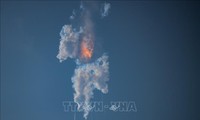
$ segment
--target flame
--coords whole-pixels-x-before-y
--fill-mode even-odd
[[[92,57],[93,51],[93,42],[91,41],[82,40],[81,45],[81,58],[88,60]]]

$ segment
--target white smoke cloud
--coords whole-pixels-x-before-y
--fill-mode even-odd
[[[61,62],[65,60],[67,60],[68,56],[70,58],[75,58],[77,56],[78,48],[79,37],[80,35],[83,31],[83,30],[80,26],[80,30],[78,31],[76,31],[72,29],[72,25],[64,25],[62,28],[61,33],[60,31],[61,40],[60,38],[59,52],[57,56],[57,57],[60,61]]]
[[[109,70],[108,56],[106,55],[102,55],[102,57],[98,58],[95,62],[82,65],[77,67],[75,70],[74,76],[72,77],[73,87],[75,91],[74,97],[74,101],[78,104],[78,109],[84,111],[84,118],[87,119],[87,117],[90,111],[90,109],[88,109],[88,106],[90,106],[90,101],[92,97],[93,99],[93,90],[97,89],[98,90],[105,94],[108,92],[108,86],[106,82],[109,80],[109,73],[108,68]]]
[[[109,11],[109,10],[111,7],[110,3],[107,3],[105,2],[102,9],[101,14],[102,17],[106,17],[108,15]]]

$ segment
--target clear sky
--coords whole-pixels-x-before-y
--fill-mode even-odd
[[[95,93],[95,98],[106,102],[113,101],[135,101],[137,108],[137,112],[122,113],[118,112],[106,111],[102,113],[94,113],[90,114],[89,119],[98,120],[120,120],[124,119],[129,120],[196,120],[199,115],[199,108],[197,107],[199,99],[199,82],[200,66],[199,61],[200,49],[199,45],[200,11],[200,2],[144,2],[116,1],[111,3],[111,7],[110,14],[105,18],[99,21],[95,21],[95,33],[98,38],[98,42],[97,46],[99,50],[105,52],[109,55],[110,69],[109,94],[103,95],[97,91]],[[59,35],[61,29],[64,24],[70,24],[69,17],[72,13],[72,10],[79,7],[80,2],[66,2],[62,1],[58,2],[48,1],[11,2],[1,1],[1,116],[1,120],[73,120],[73,113],[64,112],[62,102],[68,100],[73,100],[73,92],[71,78],[74,72],[75,64],[74,60],[69,59],[61,64],[56,57],[58,50],[60,36]],[[83,119],[82,114],[77,114],[77,119]]]

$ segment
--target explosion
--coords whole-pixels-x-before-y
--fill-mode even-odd
[[[86,41],[88,40],[83,39],[80,46],[81,48],[81,59],[87,60],[91,59],[93,52],[93,41],[92,40]]]
[[[109,68],[108,55],[106,54],[105,53],[91,61],[90,60],[95,53],[94,48],[94,41],[96,37],[94,31],[94,24],[92,20],[93,17],[91,17],[92,13],[94,14],[94,13],[93,9],[88,9],[94,7],[90,7],[87,5],[93,5],[93,4],[89,2],[85,2],[88,3],[85,8],[82,2],[80,9],[76,12],[74,9],[72,16],[70,16],[71,21],[72,20],[78,21],[81,23],[70,25],[64,25],[61,30],[60,33],[61,38],[60,39],[59,51],[57,57],[59,60],[61,62],[68,59],[69,58],[77,60],[76,64],[77,66],[74,71],[74,74],[71,79],[73,84],[74,92],[74,101],[78,106],[78,110],[83,111],[84,113],[84,117],[86,120],[89,114],[90,110],[91,109],[87,109],[89,105],[90,107],[90,101],[92,100],[94,92],[93,92],[95,89],[100,91],[105,94],[108,92],[108,88],[107,81],[109,81]],[[104,3],[103,5],[101,16],[103,18],[108,15],[108,11],[110,7],[110,3]],[[75,20],[75,19],[79,19],[80,20]]]

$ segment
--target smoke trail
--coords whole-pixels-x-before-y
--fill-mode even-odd
[[[74,101],[78,104],[78,109],[84,111],[84,117],[87,118],[87,115],[89,114],[90,108],[89,110],[90,102],[90,101],[93,96],[93,90],[96,89],[100,90],[103,93],[107,93],[108,91],[108,86],[106,82],[109,80],[108,77],[109,73],[108,68],[109,70],[109,63],[107,62],[108,56],[104,55],[103,56],[99,58],[93,63],[91,63],[85,64],[81,66],[77,66],[77,67],[75,70],[74,76],[72,77],[73,87],[75,91],[74,97]]]
[[[61,30],[60,34],[61,38],[60,40],[59,51],[57,57],[59,60],[61,62],[68,59],[68,58],[75,59],[77,66],[71,79],[73,84],[74,92],[75,90],[74,96],[74,100],[78,105],[78,110],[83,110],[84,114],[84,118],[87,119],[87,117],[91,109],[89,108],[91,99],[93,98],[93,92],[95,89],[99,90],[103,93],[106,94],[108,91],[108,87],[107,82],[109,79],[109,68],[108,55],[104,54],[93,62],[91,59],[95,51],[94,50],[94,45],[95,35],[93,31],[94,27],[93,20],[92,22],[91,16],[92,14],[90,9],[86,8],[90,6],[84,6],[83,2],[82,2],[79,10],[73,10],[71,17],[70,15],[70,20],[74,20],[79,19],[78,21],[78,27],[73,27],[77,25],[64,25]],[[109,3],[105,3],[103,7],[103,17],[107,16],[110,5]]]

